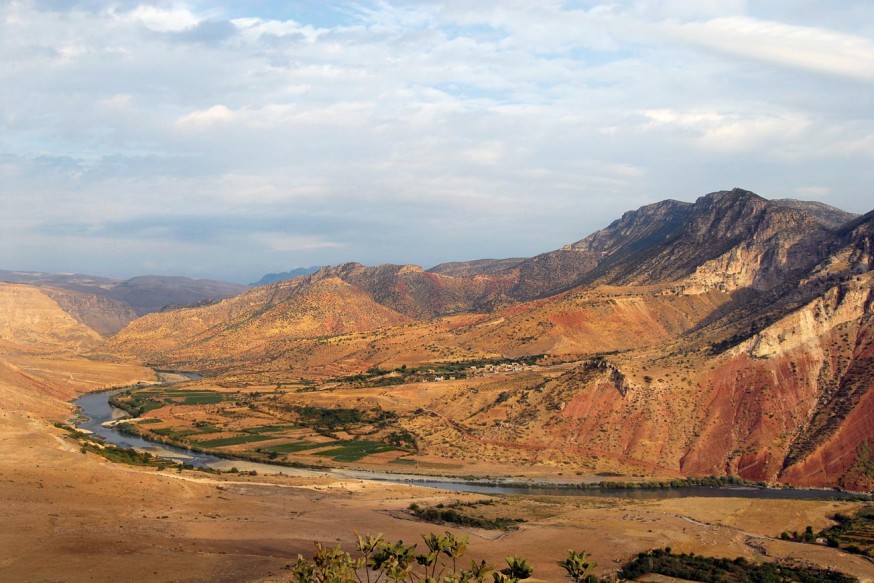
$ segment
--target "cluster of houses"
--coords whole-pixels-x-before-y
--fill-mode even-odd
[[[480,367],[476,366],[472,366],[453,375],[439,374],[434,370],[421,371],[415,375],[419,378],[414,382],[434,382],[453,381],[459,379],[475,377],[482,377],[493,374],[510,373],[518,372],[529,369],[530,367],[517,363],[504,363],[502,364],[488,364]]]

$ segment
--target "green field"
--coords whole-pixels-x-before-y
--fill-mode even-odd
[[[339,442],[316,443],[314,442],[300,441],[302,442],[287,443],[269,447],[260,451],[270,453],[285,454],[292,453],[325,447],[334,445]]]
[[[196,442],[196,445],[205,448],[213,448],[229,446],[255,442],[260,441],[273,439],[275,437],[255,434],[246,434],[237,436]]]
[[[824,530],[819,535],[828,539],[830,546],[835,546],[857,554],[866,554],[870,557],[874,552],[874,506],[866,505],[857,511],[854,517],[838,514],[833,517],[839,524]]]
[[[120,407],[132,415],[138,417],[148,412],[170,405],[195,405],[214,404],[229,400],[235,400],[236,396],[208,390],[184,390],[151,389],[115,395],[109,399],[110,404]]]
[[[155,393],[156,397],[166,399],[175,404],[189,405],[214,404],[221,402],[226,399],[224,394],[215,391],[199,390],[170,390],[159,393]]]
[[[173,427],[159,428],[151,431],[156,434],[173,438],[179,438],[188,437],[194,435],[203,435],[221,432],[222,430],[216,427],[210,425],[206,425],[202,427],[182,428]]]
[[[397,448],[383,443],[370,441],[354,441],[340,442],[339,446],[314,454],[319,456],[332,457],[335,461],[346,462],[358,461],[368,456],[373,454],[397,450]]]
[[[302,427],[295,425],[266,425],[264,426],[259,426],[246,428],[241,430],[247,433],[268,433],[285,431],[288,430],[299,429]]]
[[[179,429],[172,427],[167,427],[165,428],[160,428],[152,430],[152,433],[159,435],[171,437],[176,438],[181,437],[185,437],[201,433],[195,429]]]

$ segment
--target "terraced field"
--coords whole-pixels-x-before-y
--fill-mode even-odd
[[[395,458],[413,451],[410,434],[396,425],[398,415],[380,407],[344,407],[337,403],[319,404],[292,397],[300,395],[295,389],[245,390],[196,386],[137,390],[113,397],[113,403],[138,417],[125,425],[126,429],[152,439],[186,447],[232,455],[252,460],[279,463],[306,462],[320,465],[327,461],[342,463],[367,461],[370,456],[385,454]]]

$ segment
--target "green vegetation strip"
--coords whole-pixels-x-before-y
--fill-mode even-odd
[[[231,437],[200,441],[196,443],[199,447],[208,448],[212,448],[229,446],[274,439],[272,436],[268,436],[255,434],[248,434]]]
[[[180,429],[172,427],[153,429],[152,432],[159,435],[171,437],[185,437],[201,433],[196,429]]]
[[[491,505],[494,503],[490,500],[477,503],[462,504],[458,503],[452,504],[447,507],[440,503],[435,507],[421,507],[415,503],[409,505],[409,510],[418,518],[428,522],[440,524],[450,524],[492,530],[518,530],[518,524],[526,521],[521,518],[498,517],[491,519],[462,513],[457,510],[463,506],[471,507],[481,504]]]
[[[319,456],[332,457],[335,461],[346,462],[358,461],[370,455],[391,451],[396,451],[395,447],[382,443],[364,440],[366,441],[356,441],[338,442],[342,445],[338,447],[315,453]]]
[[[334,445],[339,442],[333,442],[321,443],[302,441],[303,442],[286,443],[261,449],[261,451],[268,453],[285,454],[315,449]]]
[[[259,426],[246,428],[241,431],[248,433],[268,433],[285,431],[288,430],[299,429],[302,427],[295,425],[267,425],[265,426]]]
[[[226,400],[223,394],[213,391],[193,391],[177,390],[175,391],[165,391],[159,396],[168,399],[174,400],[174,404],[192,405],[203,404],[215,404]],[[175,402],[175,399],[182,399],[181,403]]]
[[[804,533],[793,532],[793,533],[784,532],[780,534],[781,539],[807,543],[813,543],[818,538],[825,538],[828,546],[839,548],[850,553],[870,556],[874,555],[874,506],[866,505],[857,511],[853,517],[838,513],[832,517],[838,524],[823,530],[818,534],[814,534],[811,526],[807,527]]]
[[[138,417],[150,411],[162,408],[168,405],[191,405],[214,404],[229,400],[234,400],[236,396],[208,390],[185,390],[149,389],[114,395],[109,399],[109,403],[126,411],[132,415]]]
[[[619,574],[622,579],[635,580],[644,575],[654,573],[685,580],[706,583],[854,583],[858,580],[841,573],[813,568],[798,568],[769,563],[756,564],[748,562],[742,557],[731,559],[704,557],[691,554],[671,554],[670,547],[666,549],[643,553],[622,568]]]
[[[111,444],[107,444],[96,440],[91,436],[63,423],[55,423],[55,426],[68,432],[70,436],[78,440],[80,445],[80,451],[84,453],[88,452],[95,453],[113,462],[142,466],[164,466],[167,462],[148,453],[141,453],[131,448],[121,448]]]

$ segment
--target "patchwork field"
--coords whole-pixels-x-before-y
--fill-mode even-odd
[[[387,371],[373,370],[368,373],[316,383],[259,385],[190,381],[167,387],[147,387],[113,397],[111,402],[136,417],[121,428],[151,439],[262,462],[318,465],[350,464],[398,471],[412,466],[423,472],[485,475],[492,473],[554,474],[556,453],[535,444],[525,444],[526,434],[535,434],[538,428],[513,427],[511,397],[541,385],[579,364],[572,362],[538,366],[534,358],[492,364],[480,362]],[[595,473],[586,459],[569,468],[569,476]]]

